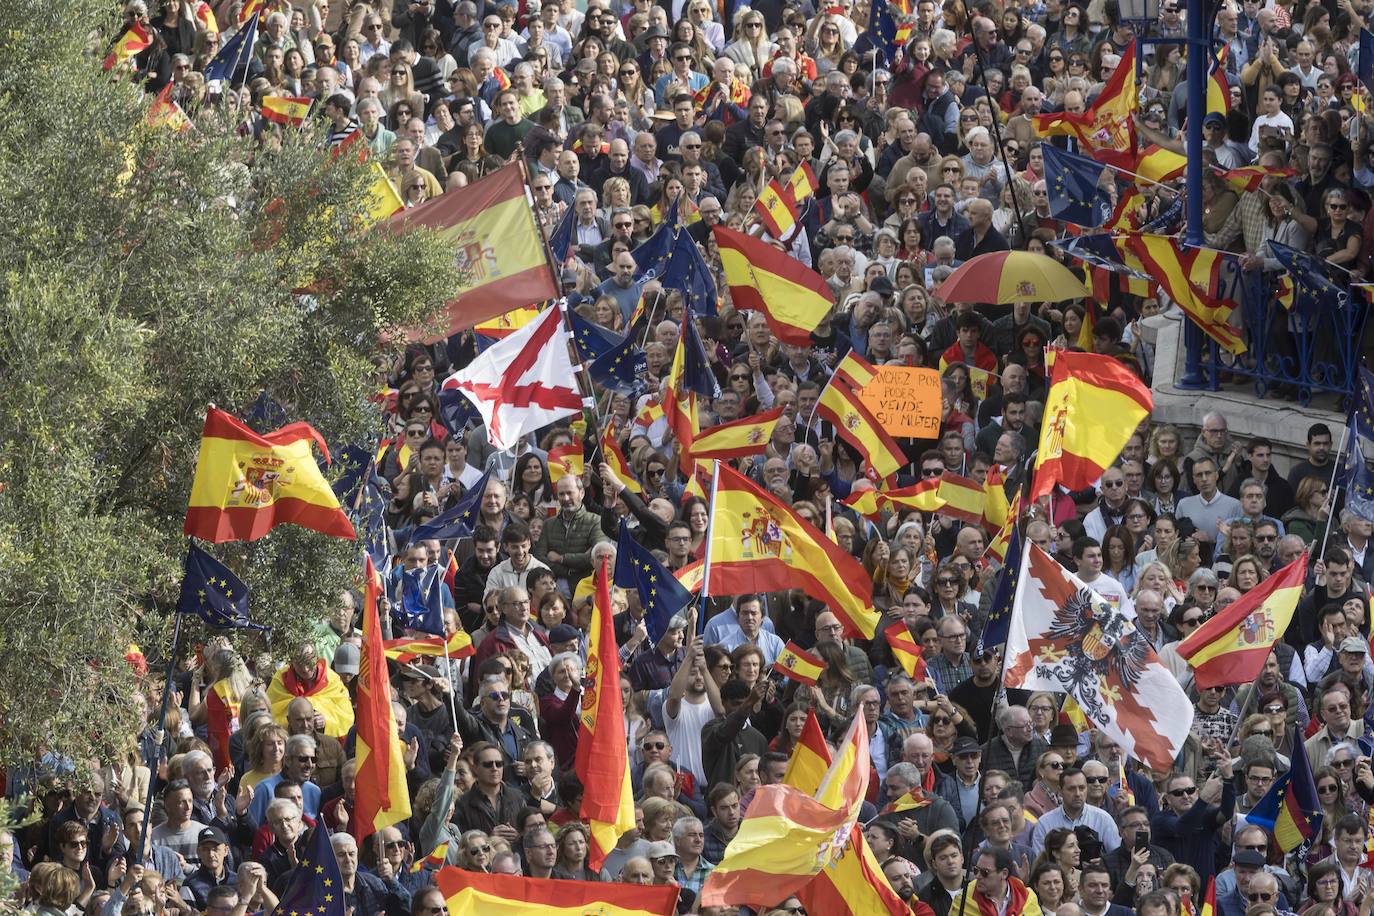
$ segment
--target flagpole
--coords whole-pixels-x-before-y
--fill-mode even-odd
[[[455,698],[456,686],[450,683],[450,689],[448,692],[448,696],[451,714],[455,732],[459,729]],[[444,656],[446,663],[445,670],[446,674],[452,674],[452,662],[449,651],[448,644],[448,632],[442,637],[443,643]]]
[[[174,613],[174,629],[171,650],[168,658],[163,691],[156,732],[159,754],[162,749],[164,738],[166,716],[168,711],[176,662],[180,647],[183,614],[179,610]],[[157,781],[157,754],[151,762],[152,769],[144,805],[139,847],[136,853],[131,848],[130,855],[135,857],[133,864],[142,866],[145,860],[145,853],[150,848],[151,812]]]
[[[698,594],[697,600],[704,607],[704,599],[711,597],[709,593],[710,573],[713,552],[712,545],[716,518],[715,511],[717,497],[720,465],[719,459],[714,459],[711,487],[709,498],[709,520],[703,566],[702,586]],[[704,626],[704,621],[699,619],[699,623]]]
[[[1348,436],[1350,423],[1349,418],[1343,428],[1341,443],[1335,458],[1330,479],[1328,485],[1328,501],[1331,507],[1328,511],[1328,516],[1320,543],[1322,545],[1319,558],[1324,559],[1326,550],[1325,546],[1329,537],[1331,522],[1331,516],[1334,509],[1336,493],[1339,489],[1336,483],[1336,478],[1341,467]],[[1318,542],[1314,541],[1309,556],[1316,556]]]

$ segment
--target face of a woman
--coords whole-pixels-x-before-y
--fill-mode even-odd
[[[1080,858],[1080,849],[1076,835],[1070,835],[1066,840],[1060,850],[1058,858],[1061,863],[1074,867],[1078,867]]]
[[[1035,888],[1038,897],[1043,900],[1058,901],[1062,896],[1064,888],[1061,874],[1057,871],[1049,871],[1042,875]]]
[[[1150,568],[1141,576],[1140,581],[1144,587],[1152,590],[1161,591],[1166,588],[1168,583],[1166,578],[1158,568]]]
[[[587,843],[580,831],[573,831],[566,836],[562,844],[562,850],[565,860],[572,863],[580,863],[584,861],[587,851]]]
[[[807,719],[807,713],[803,710],[795,710],[788,714],[786,721],[786,728],[788,733],[794,740],[799,737]]]
[[[1040,773],[1041,777],[1048,785],[1055,786],[1059,785],[1059,780],[1064,765],[1062,757],[1054,755],[1045,759],[1042,763],[1040,769]]]
[[[1333,902],[1340,889],[1340,878],[1336,873],[1330,873],[1315,881],[1315,898],[1321,902]]]
[[[1236,585],[1242,591],[1248,591],[1258,585],[1258,576],[1253,564],[1247,562],[1235,571]]]
[[[911,567],[909,556],[905,550],[899,550],[892,553],[889,559],[888,568],[889,574],[893,577],[899,579],[904,579],[909,575]]]
[[[693,506],[688,516],[688,522],[694,532],[699,533],[705,532],[709,521],[709,514],[705,505],[698,503]]]
[[[747,684],[752,686],[758,680],[760,673],[760,664],[758,656],[751,653],[740,658],[737,664],[736,675]]]

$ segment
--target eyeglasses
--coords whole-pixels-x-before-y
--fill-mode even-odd
[[[479,847],[477,846],[469,848],[468,851],[469,856],[473,856],[481,854],[488,854],[492,851],[492,847],[489,845],[484,845]]]
[[[388,841],[384,842],[384,847],[387,849],[403,849],[406,845],[405,841],[398,840],[394,841]]]
[[[504,764],[503,760],[490,760],[477,762],[479,766],[485,769],[496,769],[503,768]]]
[[[663,751],[667,746],[665,742],[644,742],[641,746],[642,751]]]
[[[64,843],[63,845],[79,848],[87,848],[90,843],[86,840],[74,840]]]
[[[679,62],[689,62],[693,59],[691,55],[676,55],[673,59]]]
[[[1061,55],[1050,55],[1049,60],[1051,62],[1062,62],[1065,58]]]
[[[1204,616],[1197,616],[1193,617],[1185,617],[1180,620],[1181,625],[1196,626],[1200,625],[1204,621]]]
[[[487,699],[495,701],[500,701],[507,700],[511,698],[510,692],[504,691],[493,691],[484,695],[482,699]]]
[[[979,877],[986,878],[990,877],[998,871],[997,869],[991,869],[979,866],[975,866],[973,870]]]
[[[1257,534],[1253,536],[1254,540],[1265,543],[1277,541],[1277,534],[1263,535],[1259,535]]]
[[[1335,785],[1328,785],[1317,786],[1317,791],[1320,793],[1325,793],[1329,792],[1334,793],[1338,791],[1338,787]]]
[[[1174,797],[1185,797],[1196,793],[1198,788],[1194,787],[1181,788],[1170,790],[1169,794]]]
[[[1268,850],[1268,843],[1262,843],[1260,844],[1243,844],[1238,846],[1237,848],[1243,850],[1254,851],[1264,853]]]
[[[1251,891],[1246,896],[1247,900],[1251,903],[1272,901],[1276,898],[1277,894],[1272,892],[1259,892]]]
[[[954,586],[958,584],[958,580],[954,578],[941,578],[937,580],[937,585],[942,586]],[[954,637],[944,637],[947,638],[956,638]]]
[[[305,763],[314,764],[317,760],[316,756],[310,755],[296,755],[295,758],[298,762]]]
[[[960,171],[960,167],[956,165],[947,165],[942,167],[941,172],[956,172]]]
[[[941,716],[939,717],[935,717],[930,720],[932,724],[939,725],[948,725],[952,724],[952,719],[945,716]]]
[[[1333,761],[1330,765],[1336,768],[1350,768],[1354,766],[1354,759],[1348,759],[1344,760]]]
[[[731,381],[747,380],[751,377],[748,373],[743,374],[734,374],[732,373],[729,377]]]
[[[1276,704],[1272,704],[1264,707],[1263,712],[1267,714],[1277,714],[1286,712],[1286,708],[1284,706]]]
[[[1330,210],[1341,212],[1348,210],[1348,204],[1332,202],[1327,205]]]
[[[1047,762],[1044,766],[1051,769],[1058,770],[1062,770],[1065,768],[1066,764],[1062,762]]]
[[[1097,785],[1106,784],[1110,778],[1106,776],[1085,776],[1087,783]]]

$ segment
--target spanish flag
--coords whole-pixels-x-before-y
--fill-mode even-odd
[[[837,433],[857,449],[867,462],[874,478],[884,480],[896,473],[898,469],[908,463],[900,446],[883,428],[877,419],[859,398],[858,394],[843,382],[832,378],[823,391],[816,407],[817,412],[834,426]]]
[[[941,509],[941,514],[957,519],[971,525],[982,525],[985,498],[983,488],[974,480],[946,471],[940,478],[937,492],[944,504]]]
[[[1291,167],[1275,168],[1270,168],[1260,165],[1250,165],[1227,170],[1215,169],[1216,173],[1233,189],[1239,192],[1252,192],[1258,190],[1263,180],[1267,177],[1288,178],[1297,175],[1297,170]]]
[[[304,123],[310,112],[312,101],[309,97],[282,96],[267,96],[262,99],[261,114],[264,119],[286,126],[298,126]]]
[[[815,795],[832,763],[831,751],[825,740],[814,709],[807,709],[807,718],[797,744],[793,750],[783,777],[783,783],[794,787],[808,795]]]
[[[372,180],[369,185],[366,207],[371,222],[376,223],[386,219],[404,208],[404,204],[394,184],[386,173],[380,162],[374,160],[367,166]],[[361,136],[363,131],[359,130],[352,136]]]
[[[420,227],[434,230],[450,240],[459,262],[467,267],[456,298],[447,303],[441,329],[430,341],[444,339],[455,332],[529,304],[555,298],[560,294],[544,242],[526,200],[523,161],[502,167],[466,187],[461,194],[446,194],[395,215],[388,225],[400,232]]]
[[[629,464],[609,428],[601,438],[602,458],[630,492],[638,495],[642,494],[643,490],[641,485],[634,476]]]
[[[653,425],[656,421],[665,417],[665,410],[658,399],[646,401],[634,419],[633,425],[647,429]]]
[[[605,858],[614,848],[622,835],[635,827],[634,801],[625,747],[627,739],[620,685],[620,662],[612,618],[609,560],[604,559],[595,574],[595,589],[589,633],[589,651],[586,668],[590,685],[583,688],[579,732],[574,769],[583,786],[580,817],[590,827],[591,841],[587,864],[590,869],[599,870]]]
[[[672,916],[676,911],[678,889],[676,885],[632,885],[619,883],[574,881],[477,872],[446,866],[438,871],[434,881],[445,897],[450,916],[525,916],[536,912],[545,916],[581,916],[592,913],[608,916]]]
[[[531,322],[541,314],[541,310],[536,304],[512,310],[487,321],[481,322],[474,326],[475,333],[487,337],[498,339],[508,336]]]
[[[1141,420],[1153,409],[1151,391],[1120,362],[1110,356],[1060,351],[1056,356],[1041,426],[1034,482],[1030,496],[1032,501],[1049,494],[1057,483],[1072,491],[1090,486],[1117,457]]]
[[[565,476],[581,477],[584,471],[585,463],[583,443],[575,437],[573,442],[565,445],[550,449],[548,453],[548,469],[551,483],[555,484]]]
[[[704,560],[695,560],[674,572],[674,577],[686,588],[695,594],[700,591],[704,580]]]
[[[714,426],[697,434],[691,446],[691,455],[695,460],[716,459],[723,460],[760,454],[765,451],[777,425],[783,415],[783,407],[777,407],[770,411]]]
[[[701,907],[744,904],[770,905],[800,889],[810,879],[839,857],[833,837],[846,834],[856,821],[867,790],[871,772],[867,729],[862,716],[857,716],[820,786],[814,798],[785,783],[760,786],[723,858],[707,879],[699,896]],[[837,805],[825,805],[823,798],[837,798]]]
[[[445,640],[440,637],[417,637],[386,640],[384,646],[386,657],[400,664],[405,664],[420,658],[448,657],[452,659],[464,658],[476,653],[469,634],[459,628]]]
[[[916,642],[905,622],[900,619],[884,629],[883,634],[896,660],[909,677],[918,682],[926,680],[927,675],[927,667],[922,655],[923,647]]]
[[[803,649],[794,642],[789,640],[775,662],[774,669],[785,676],[808,686],[815,686],[818,678],[826,667],[826,663],[819,657]]]
[[[913,508],[923,512],[932,513],[942,508],[946,504],[939,494],[940,478],[931,477],[909,487],[889,490],[873,489],[857,489],[840,502],[871,519],[877,519],[881,512],[893,508]]]
[[[930,798],[922,788],[918,787],[910,790],[892,801],[881,810],[880,814],[897,813],[924,808],[931,804]]]
[[[147,114],[147,123],[154,127],[165,127],[177,133],[183,133],[192,129],[193,125],[183,109],[170,97],[174,84],[169,82],[155,98]]]
[[[369,594],[364,613],[362,646],[356,705],[356,753],[357,777],[354,811],[349,823],[351,833],[360,844],[372,833],[410,818],[411,811],[406,767],[396,725],[385,652],[375,594]],[[375,589],[375,573],[370,556],[364,554],[367,590]]]
[[[1216,54],[1208,54],[1209,74],[1207,88],[1206,109],[1207,113],[1218,113],[1224,116],[1231,112],[1231,98],[1226,71],[1226,64],[1229,54],[1229,46],[1223,44]]]
[[[294,423],[261,436],[224,411],[212,407],[207,410],[198,463],[184,523],[184,533],[215,544],[236,540],[252,541],[264,536],[277,524],[291,523],[337,537],[355,539],[355,531],[318,467],[310,443],[318,444],[328,460],[329,454],[322,436],[306,423]]]
[[[984,556],[994,558],[999,563],[1005,563],[1008,547],[1020,513],[1020,502],[1021,494],[1018,488],[1007,511],[1007,519],[1005,524],[989,542]]]
[[[1188,161],[1186,157],[1171,150],[1152,143],[1140,152],[1136,162],[1135,171],[1140,176],[1161,183],[1180,177],[1185,173]]]
[[[998,532],[1006,526],[1010,517],[1011,504],[1006,495],[1005,487],[1007,480],[1005,467],[994,464],[988,471],[984,483],[984,495],[982,521],[983,527],[990,532]]]
[[[150,46],[151,40],[144,25],[136,20],[115,42],[109,54],[103,61],[103,70],[108,71],[132,58]]]
[[[872,602],[872,583],[862,565],[791,508],[730,467],[718,463],[713,477],[705,592],[719,595],[774,591],[799,587],[834,611],[851,635],[872,639],[879,619]]]
[[[854,390],[859,391],[875,378],[878,373],[875,366],[851,349],[841,360],[834,370],[834,376],[844,381]]]
[[[239,24],[241,25],[249,20],[256,14],[264,10],[264,0],[245,0],[239,14]]]
[[[1209,878],[1201,903],[1199,916],[1216,916],[1217,911],[1215,883],[1215,876]]]
[[[782,342],[805,347],[812,346],[811,334],[833,309],[835,296],[823,277],[794,258],[766,242],[723,226],[715,226],[714,230],[723,270],[736,309],[760,311],[764,316],[775,336]]]
[[[1192,666],[1194,678],[1200,688],[1247,683],[1259,676],[1276,640],[1286,632],[1302,593],[1307,569],[1308,555],[1302,552],[1299,557],[1204,623],[1178,645],[1178,654]]]
[[[1247,348],[1238,331],[1228,323],[1235,304],[1219,298],[1214,291],[1218,263],[1216,253],[1190,249],[1185,255],[1174,238],[1143,233],[1125,240],[1126,247],[1139,258],[1148,273],[1158,279],[1168,294],[1198,326],[1202,331],[1231,353],[1238,355],[1245,353]]]
[[[809,163],[802,163],[785,184],[775,178],[771,180],[756,200],[754,207],[762,224],[773,238],[786,242],[794,232],[801,217],[802,204],[816,193],[819,183]]]
[[[1039,136],[1073,136],[1098,160],[1129,169],[1133,163],[1136,140],[1132,117],[1138,105],[1138,91],[1135,62],[1135,43],[1128,47],[1116,69],[1092,105],[1081,114],[1057,112],[1032,116],[1032,127]]]
[[[428,866],[436,869],[442,867],[445,863],[449,846],[449,841],[445,841],[440,844],[426,856],[416,861],[409,867],[412,874],[421,872]]]

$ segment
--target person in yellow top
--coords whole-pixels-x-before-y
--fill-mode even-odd
[[[324,719],[324,735],[342,739],[354,723],[353,702],[348,690],[338,675],[318,657],[313,642],[305,642],[293,652],[290,664],[276,672],[268,689],[273,719],[283,726],[288,725],[288,706],[295,697],[309,697],[315,709]]]
[[[1012,860],[1009,850],[985,848],[978,855],[974,864],[974,880],[961,892],[955,896],[950,908],[949,916],[1043,916],[1037,897],[1020,879],[1011,876]]]

